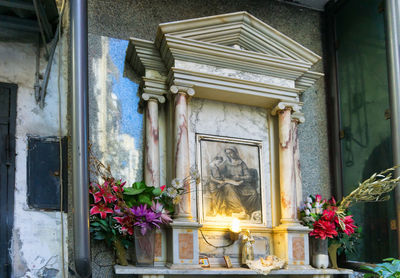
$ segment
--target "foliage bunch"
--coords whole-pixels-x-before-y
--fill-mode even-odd
[[[397,185],[400,181],[400,177],[392,178],[392,172],[400,166],[396,166],[385,170],[379,173],[374,173],[371,177],[360,183],[358,187],[354,190],[341,201],[337,209],[336,213],[338,216],[340,225],[343,227],[347,209],[355,203],[360,202],[377,202],[386,201],[390,198],[389,194]]]
[[[378,264],[374,267],[368,266],[362,266],[361,268],[372,272],[375,273],[375,274],[365,274],[364,277],[376,277],[376,274],[381,278],[400,278],[400,260],[392,258],[386,258],[388,259],[383,259],[384,263]]]

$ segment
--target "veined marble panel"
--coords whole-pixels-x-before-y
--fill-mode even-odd
[[[178,60],[175,60],[175,67],[177,68],[189,70],[204,73],[213,74],[221,76],[234,78],[244,80],[257,82],[286,87],[291,88],[295,88],[295,82],[292,80],[264,75],[237,70],[224,68],[208,65]]]
[[[272,227],[271,198],[270,170],[269,139],[268,114],[266,109],[229,103],[213,101],[212,100],[192,98],[189,103],[189,137],[190,159],[191,167],[195,167],[197,162],[196,159],[196,133],[238,138],[256,140],[262,141],[262,155],[263,167],[262,171],[265,190],[264,201],[266,212],[266,227]],[[196,206],[192,206],[192,215],[197,218]],[[196,204],[196,194],[192,194],[192,204]],[[195,193],[195,188],[191,188],[192,192]]]

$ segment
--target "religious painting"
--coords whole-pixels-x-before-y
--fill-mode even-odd
[[[261,149],[262,145],[261,141],[249,140],[215,136],[203,135],[197,135],[198,163],[200,172],[201,180],[199,191],[199,217],[202,223],[217,224],[229,224],[235,219],[239,219],[242,225],[250,224],[263,224],[265,219],[262,202],[263,196],[261,157]]]

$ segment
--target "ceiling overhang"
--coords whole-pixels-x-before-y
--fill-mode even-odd
[[[127,49],[126,60],[138,74],[144,78],[141,86],[142,90],[152,91],[157,94],[165,94],[169,85],[173,84],[191,86],[195,86],[196,96],[218,100],[267,107],[271,107],[279,101],[299,102],[299,94],[310,86],[324,74],[311,71],[311,67],[322,58],[318,55],[246,12],[233,13],[160,24],[158,30],[155,42],[132,38]]]

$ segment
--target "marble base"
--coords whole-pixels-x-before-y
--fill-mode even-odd
[[[280,258],[284,259],[287,263],[287,269],[312,269],[310,265],[309,258],[309,241],[308,234],[310,230],[306,227],[301,225],[298,223],[286,223],[278,226],[273,229],[273,234],[274,254]]]
[[[181,221],[183,222],[174,221],[170,226],[167,232],[168,252],[168,261],[166,266],[171,269],[201,269],[201,266],[199,264],[199,254],[198,229],[203,226],[196,222],[191,222]]]
[[[155,249],[154,266],[158,267],[159,266],[165,266],[167,262],[167,233],[166,228],[164,228],[156,230],[155,241]]]
[[[164,277],[164,275],[185,276],[191,275],[191,277],[206,276],[210,275],[211,276],[222,275],[225,277],[233,277],[237,275],[248,276],[260,276],[256,271],[245,268],[228,268],[224,267],[216,268],[194,269],[178,270],[166,268],[167,267],[151,268],[130,266],[125,266],[115,265],[114,268],[115,272],[119,277],[135,275],[139,275],[139,277]],[[288,269],[272,270],[269,275],[274,276],[276,275],[281,276],[290,276],[297,277],[308,276],[325,278],[330,277],[330,275],[349,275],[353,274],[353,271],[348,269],[317,269],[313,268],[309,269],[298,269]]]

